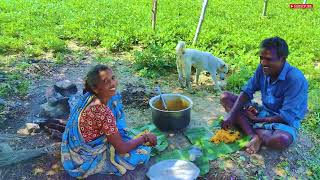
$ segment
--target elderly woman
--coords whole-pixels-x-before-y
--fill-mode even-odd
[[[62,137],[61,152],[61,158],[64,169],[73,177],[84,178],[94,174],[114,174],[120,176],[126,173],[127,170],[133,170],[139,164],[146,163],[150,157],[151,146],[155,146],[157,142],[156,136],[150,133],[147,133],[135,139],[130,138],[126,132],[126,128],[125,117],[122,109],[121,98],[120,94],[115,92],[118,83],[112,70],[108,67],[104,65],[96,65],[87,75],[85,85],[86,92],[72,110],[71,114]],[[148,143],[149,146],[142,145]]]

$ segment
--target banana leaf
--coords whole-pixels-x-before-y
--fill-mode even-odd
[[[207,127],[203,127],[188,129],[184,132],[184,134],[192,144],[197,146],[202,149],[204,153],[208,158],[210,160],[214,160],[221,156],[237,151],[244,147],[249,141],[249,137],[242,134],[242,138],[233,143],[227,144],[223,143],[215,144],[209,141],[212,136],[213,136],[215,131],[219,129],[220,129],[220,122],[217,120]]]
[[[148,124],[140,127],[129,129],[129,135],[133,136],[132,137],[136,136],[142,132],[147,130],[156,135],[157,137],[157,142],[158,142],[156,146],[152,149],[152,151],[151,155],[154,156],[165,150],[168,146],[168,141],[164,133],[163,133],[152,124]]]

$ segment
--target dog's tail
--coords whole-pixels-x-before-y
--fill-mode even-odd
[[[182,56],[185,50],[185,42],[181,41],[179,41],[176,47],[176,53],[178,56]]]

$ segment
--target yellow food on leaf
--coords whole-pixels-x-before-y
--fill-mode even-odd
[[[219,142],[230,143],[234,142],[239,139],[240,139],[240,135],[239,131],[235,131],[227,130],[220,129],[219,131],[218,129],[213,137],[211,137],[210,141],[215,143],[216,144],[221,143]]]

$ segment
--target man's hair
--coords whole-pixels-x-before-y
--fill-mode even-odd
[[[278,57],[284,57],[285,60],[289,54],[289,51],[288,46],[285,40],[279,37],[271,37],[273,38],[268,38],[263,40],[260,45],[260,48],[263,49],[269,49],[267,50],[275,49]]]
[[[95,94],[94,90],[97,86],[100,81],[100,78],[99,73],[102,71],[111,70],[111,68],[105,65],[96,65],[89,71],[86,77],[85,82],[83,93],[89,92],[93,94]]]

